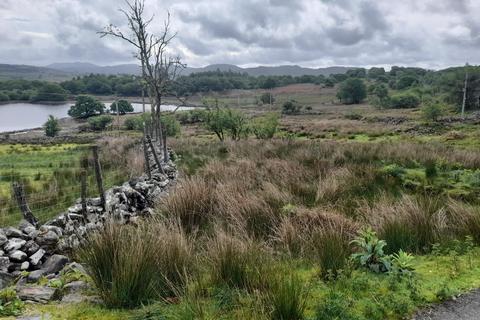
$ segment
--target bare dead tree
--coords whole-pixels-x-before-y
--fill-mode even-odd
[[[163,30],[158,34],[154,34],[149,31],[151,23],[154,19],[153,15],[149,18],[145,18],[145,0],[126,0],[127,10],[120,9],[120,12],[126,17],[128,28],[128,34],[112,23],[99,33],[101,37],[112,36],[123,40],[127,42],[135,48],[134,56],[140,61],[141,67],[142,77],[147,87],[147,92],[152,104],[152,121],[154,128],[156,141],[163,147],[163,157],[166,162],[169,156],[167,150],[166,137],[164,137],[165,131],[162,127],[161,118],[161,106],[163,98],[170,93],[175,82],[181,71],[185,66],[181,61],[180,56],[173,56],[169,54],[168,49],[176,34],[171,32],[170,27],[170,13],[164,23]]]

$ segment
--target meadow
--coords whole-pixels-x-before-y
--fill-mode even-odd
[[[238,141],[221,141],[200,122],[183,123],[181,136],[169,139],[181,176],[175,191],[158,201],[155,217],[137,226],[108,225],[104,232],[92,236],[87,245],[76,253],[75,258],[90,267],[88,282],[93,288],[88,294],[99,296],[102,302],[64,305],[26,306],[25,314],[47,314],[53,319],[279,319],[407,319],[417,310],[480,286],[480,181],[477,116],[471,113],[463,120],[450,111],[433,123],[424,120],[419,109],[379,110],[368,104],[345,106],[335,101],[334,89],[311,85],[295,85],[271,90],[277,101],[272,105],[258,105],[259,91],[237,91],[208,97],[222,104],[229,104],[253,120],[273,111],[280,113],[282,104],[293,98],[304,106],[298,115],[281,115],[278,130],[272,139],[256,139],[252,134]],[[129,159],[139,154],[138,150],[123,159]]]
[[[82,144],[64,143],[62,144],[0,144],[0,226],[12,226],[19,222],[22,217],[16,201],[12,198],[12,182],[18,182],[23,184],[28,203],[35,216],[43,222],[54,217],[75,203],[81,193],[81,172],[85,169],[87,173],[87,196],[98,196],[92,161],[91,144]],[[108,138],[100,142],[101,152],[100,156],[104,179],[105,188],[120,184],[127,180],[131,175],[133,170],[137,175],[138,171],[135,166],[126,168],[119,159],[118,152],[130,152],[136,143],[128,138],[123,139]],[[119,149],[117,153],[113,152],[115,148]]]

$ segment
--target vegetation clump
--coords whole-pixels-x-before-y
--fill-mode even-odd
[[[50,137],[54,137],[57,136],[61,129],[59,124],[58,119],[51,115],[50,115],[47,121],[44,125],[44,128],[46,136]]]
[[[105,105],[93,97],[84,95],[79,95],[76,99],[75,105],[71,106],[68,112],[68,115],[74,118],[86,118],[97,115],[105,113]]]

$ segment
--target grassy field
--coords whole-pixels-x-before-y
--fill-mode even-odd
[[[182,174],[177,189],[157,204],[157,218],[135,228],[113,228],[98,236],[78,256],[95,270],[90,280],[105,304],[77,304],[60,307],[56,304],[26,307],[26,314],[49,314],[52,319],[289,319],[293,320],[308,319],[406,319],[417,309],[480,286],[480,163],[478,118],[472,113],[464,120],[449,111],[435,123],[425,122],[419,109],[378,110],[367,104],[348,106],[338,104],[335,99],[335,90],[312,85],[295,85],[272,90],[276,100],[273,106],[256,104],[261,91],[237,91],[210,97],[243,111],[250,119],[272,111],[280,112],[283,101],[294,99],[304,106],[299,115],[282,115],[278,132],[273,139],[261,140],[251,136],[244,140],[219,142],[201,123],[183,125],[182,136],[169,141]],[[111,276],[115,287],[108,286],[100,274]],[[104,251],[116,253],[114,262],[105,258]],[[73,153],[82,151],[72,146],[64,146]],[[121,251],[111,246],[119,240]],[[145,286],[151,282],[155,290]]]
[[[1,144],[0,149],[0,226],[15,225],[21,218],[21,214],[12,196],[12,182],[21,182],[24,186],[28,203],[37,218],[43,221],[54,217],[73,204],[80,196],[80,176],[82,169],[82,159],[87,159],[87,188],[89,196],[97,196],[90,144],[63,144],[41,145],[17,144]],[[112,143],[101,143],[104,148],[101,159],[105,187],[121,184],[130,177],[131,170],[125,170],[125,167],[116,165],[117,160],[112,158],[109,149]]]

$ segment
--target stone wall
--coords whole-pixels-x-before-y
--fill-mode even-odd
[[[11,227],[0,229],[0,289],[4,288],[20,277],[25,270],[28,274],[27,282],[35,282],[42,276],[53,276],[61,270],[68,261],[67,254],[80,244],[87,234],[102,227],[105,221],[113,219],[118,223],[129,224],[134,223],[142,217],[151,216],[154,203],[159,197],[167,195],[171,187],[175,184],[178,174],[175,164],[170,161],[162,165],[165,174],[160,173],[153,160],[151,162],[152,178],[148,179],[146,175],[131,180],[123,184],[106,190],[105,195],[106,205],[104,211],[101,205],[100,198],[87,198],[87,215],[83,214],[80,199],[65,212],[37,228],[23,219],[17,228]]]

